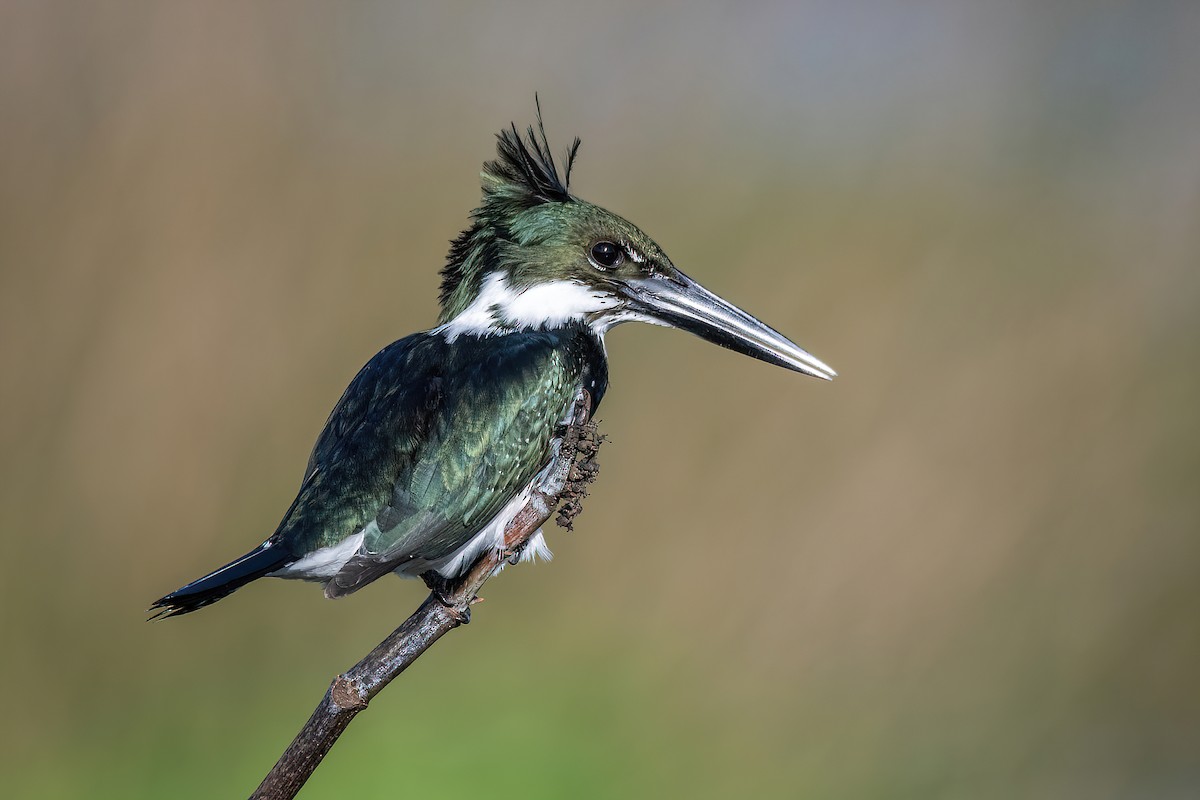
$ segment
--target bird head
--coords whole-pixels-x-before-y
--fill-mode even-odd
[[[583,322],[600,336],[617,323],[636,321],[686,330],[706,340],[763,361],[827,380],[837,376],[834,370],[767,325],[701,286],[675,267],[660,247],[636,226],[621,217],[571,194],[568,189],[571,169],[581,141],[577,138],[567,152],[561,177],[545,136],[539,107],[537,129],[530,127],[523,138],[514,125],[498,133],[498,158],[483,164],[483,203],[472,213],[472,226],[454,241],[442,275],[440,329],[450,338],[469,332],[480,336]]]

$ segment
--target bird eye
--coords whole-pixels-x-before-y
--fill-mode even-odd
[[[624,259],[624,251],[619,245],[609,241],[602,241],[595,244],[591,250],[591,259],[596,266],[603,269],[610,269],[619,265]]]

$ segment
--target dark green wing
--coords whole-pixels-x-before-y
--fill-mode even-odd
[[[377,355],[356,377],[331,416],[314,449],[304,486],[281,531],[297,557],[338,543],[362,530],[365,534],[358,552],[325,587],[328,596],[344,595],[412,560],[432,561],[449,556],[466,543],[533,479],[548,460],[555,429],[566,415],[589,364],[582,350],[564,345],[560,333],[532,332],[494,337],[460,337],[450,344],[437,334],[424,334],[399,341]]]
[[[394,487],[394,477],[419,457],[430,418],[437,413],[438,383],[428,337],[419,334],[397,341],[380,351],[356,375],[332,411],[312,451],[300,491],[273,538],[281,540],[297,558],[338,543],[362,529],[386,506]]]

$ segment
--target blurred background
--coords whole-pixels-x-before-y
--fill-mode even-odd
[[[388,579],[335,604],[312,585],[263,580],[205,612],[155,625],[143,622],[149,602],[261,542],[290,503],[312,442],[347,381],[381,345],[434,323],[438,267],[478,197],[478,170],[502,124],[531,122],[536,89],[556,151],[583,137],[573,189],[646,228],[684,270],[787,333],[842,373],[832,385],[801,378],[671,332],[632,325],[613,332],[603,472],[575,532],[549,531],[555,562],[509,570],[488,586],[473,625],[444,639],[361,715],[306,789],[304,797],[555,797],[1184,798],[1200,793],[1200,12],[1195,2],[821,2],[558,5],[11,3],[0,4],[0,550],[5,713],[0,718],[0,768],[8,797],[239,797],[250,793],[328,686],[425,596],[419,584]]]

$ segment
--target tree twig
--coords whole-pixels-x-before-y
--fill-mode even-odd
[[[559,523],[566,527],[579,510],[578,499],[586,494],[585,485],[596,477],[595,451],[601,441],[590,418],[591,398],[582,390],[576,401],[571,419],[543,480],[505,530],[505,552],[490,549],[480,556],[463,576],[437,587],[411,616],[351,669],[334,679],[315,711],[253,794],[250,800],[288,800],[293,799],[356,715],[368,706],[368,702],[446,633],[470,621],[470,608],[483,584],[524,548],[529,538],[549,519],[560,499],[566,496],[573,504],[567,517],[560,513]]]

